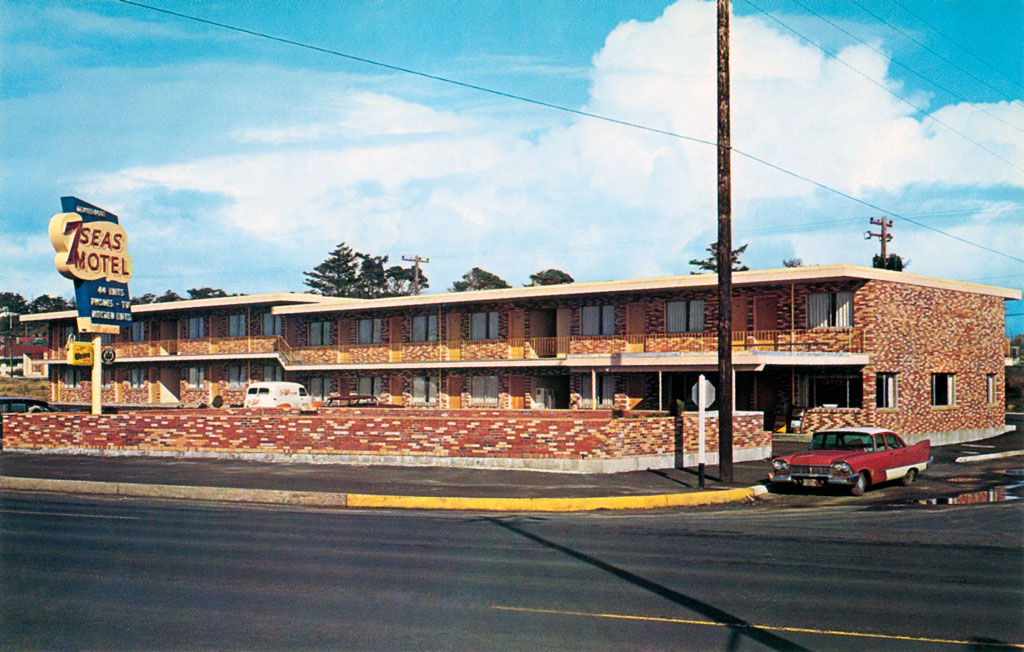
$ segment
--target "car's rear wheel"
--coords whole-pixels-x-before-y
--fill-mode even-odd
[[[917,471],[915,468],[910,468],[907,472],[901,479],[901,484],[904,486],[908,486],[912,484],[916,479]]]
[[[865,492],[868,485],[868,479],[866,473],[862,472],[858,474],[856,484],[851,487],[851,494],[854,496],[862,496]]]

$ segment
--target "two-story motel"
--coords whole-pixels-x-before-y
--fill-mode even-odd
[[[717,278],[709,274],[362,300],[295,294],[253,295],[134,306],[132,326],[110,339],[117,361],[104,370],[103,400],[105,404],[187,406],[241,403],[247,383],[257,380],[297,380],[320,401],[330,394],[373,394],[394,405],[447,409],[578,410],[613,407],[628,410],[667,410],[679,400],[691,411],[690,390],[700,373],[717,381]],[[891,428],[915,440],[930,436],[934,442],[983,438],[1004,430],[1004,301],[1022,297],[1017,290],[846,265],[735,272],[732,312],[736,410],[762,412],[765,431],[809,432],[826,426],[869,425]],[[51,400],[62,403],[89,402],[90,372],[64,364],[64,346],[74,327],[74,311],[22,317],[49,323]]]

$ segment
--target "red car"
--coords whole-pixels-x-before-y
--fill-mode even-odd
[[[820,487],[827,484],[849,486],[853,495],[860,497],[870,485],[900,479],[905,486],[911,484],[917,475],[925,470],[931,461],[930,440],[925,440],[913,446],[907,446],[899,436],[888,430],[869,427],[849,427],[822,431],[814,434],[808,450],[772,459],[771,464],[770,479],[775,482],[796,483],[805,486]]]

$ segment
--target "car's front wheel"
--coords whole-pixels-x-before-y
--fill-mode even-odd
[[[917,469],[911,468],[907,472],[901,479],[901,484],[904,486],[909,486],[915,481],[917,473]]]
[[[866,491],[868,484],[868,480],[867,475],[862,471],[858,476],[856,483],[851,488],[851,494],[854,496],[862,496]]]

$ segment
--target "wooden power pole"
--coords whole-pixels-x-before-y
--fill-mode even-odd
[[[420,275],[420,263],[430,263],[429,258],[422,258],[418,255],[412,257],[402,256],[402,260],[408,262],[414,262],[414,273],[413,294],[418,296],[420,289],[420,285],[419,281]]]
[[[717,0],[717,55],[718,123],[718,246],[717,250],[718,292],[718,336],[717,340],[719,387],[718,393],[719,467],[721,482],[731,483],[733,479],[733,417],[732,320],[732,299],[731,174],[729,51],[729,0]]]
[[[880,233],[869,231],[865,232],[865,239],[869,239],[876,237],[880,239],[881,249],[881,257],[882,267],[885,268],[887,261],[887,243],[892,240],[892,234],[887,230],[894,225],[891,220],[883,216],[880,218],[869,218],[870,224],[880,227]]]

